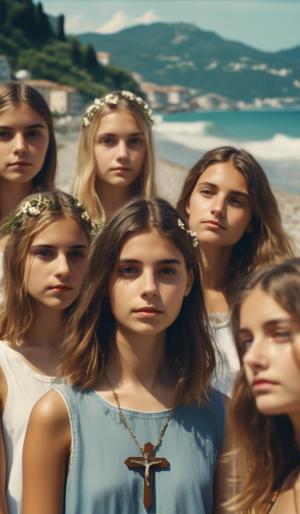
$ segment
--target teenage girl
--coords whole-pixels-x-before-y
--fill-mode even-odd
[[[69,195],[59,192],[34,194],[26,198],[15,213],[6,222],[3,229],[9,234],[4,254],[4,303],[0,313],[0,410],[2,421],[2,431],[0,431],[0,514],[16,514],[21,512],[22,456],[23,442],[30,412],[35,402],[54,385],[54,376],[58,361],[58,353],[64,333],[65,325],[71,313],[73,304],[78,295],[86,267],[88,247],[90,242],[92,225],[87,213],[80,203]]]
[[[202,272],[206,304],[217,347],[220,352],[214,383],[216,387],[226,394],[231,394],[233,382],[239,367],[239,361],[232,335],[230,324],[230,304],[240,281],[244,276],[262,265],[292,256],[291,244],[282,226],[279,209],[264,171],[256,160],[247,151],[225,146],[208,151],[195,165],[187,176],[178,204],[178,209],[188,222],[191,230],[196,232],[200,246],[203,265]]]
[[[300,507],[300,369],[295,360],[294,345],[300,346],[300,259],[293,259],[259,272],[252,277],[240,293],[233,311],[233,326],[242,366],[235,385],[230,410],[231,429],[238,444],[238,456],[236,472],[239,483],[240,492],[231,503],[232,511],[255,514],[299,514]]]
[[[131,92],[125,91],[115,91],[100,98],[96,98],[83,115],[79,141],[78,160],[78,165],[75,183],[75,196],[85,203],[93,219],[103,222],[110,217],[115,210],[123,205],[128,200],[137,195],[149,198],[153,195],[154,187],[154,156],[151,130],[153,121],[151,110],[145,101]]]
[[[36,189],[53,189],[56,169],[56,144],[51,113],[45,100],[35,89],[23,83],[11,82],[0,85],[0,222],[14,210],[22,199]],[[6,238],[0,238],[0,282],[2,275],[2,256]]]
[[[173,513],[205,514],[224,512],[219,505],[225,480],[225,465],[219,463],[224,431],[224,408],[221,393],[210,389],[210,379],[215,363],[214,351],[208,332],[197,259],[197,242],[173,208],[166,201],[138,199],[130,202],[111,219],[95,241],[87,275],[87,287],[78,302],[66,342],[62,370],[67,382],[45,396],[33,409],[24,446],[24,481],[23,514],[63,514],[104,512],[110,514]]]

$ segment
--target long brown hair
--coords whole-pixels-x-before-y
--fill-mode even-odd
[[[86,234],[88,241],[91,241],[93,226],[83,215],[86,211],[83,206],[71,195],[58,191],[37,193],[27,196],[20,204],[6,222],[11,228],[7,229],[4,221],[1,233],[8,236],[4,252],[4,261],[3,280],[4,300],[0,310],[0,338],[5,339],[12,345],[22,344],[22,340],[33,320],[34,315],[31,298],[27,291],[27,286],[25,276],[25,265],[33,239],[39,232],[58,219],[70,216]],[[37,200],[43,202],[46,206],[38,215],[24,216],[20,224],[13,227],[17,219],[16,213],[20,213],[23,209]],[[73,306],[65,310],[69,317]]]
[[[232,512],[240,511],[251,514],[253,510],[260,514],[268,512],[273,495],[282,485],[285,480],[299,463],[299,455],[295,446],[295,435],[288,415],[280,415],[268,416],[261,413],[257,409],[254,396],[248,384],[243,366],[236,380],[231,401],[229,405],[229,426],[238,447],[238,452],[236,462],[236,480],[239,484],[240,493],[229,502]],[[238,344],[238,333],[240,321],[240,308],[247,295],[256,287],[260,288],[274,299],[289,314],[300,327],[300,259],[292,259],[279,264],[260,270],[251,277],[239,293],[234,306],[232,317],[234,333],[241,360],[243,355],[242,350]]]
[[[223,146],[208,151],[194,166],[187,175],[177,206],[181,215],[188,221],[187,208],[191,195],[200,177],[208,167],[216,163],[232,162],[235,167],[243,176],[247,184],[252,212],[252,230],[244,233],[233,249],[226,276],[227,287],[237,283],[244,277],[245,273],[251,272],[263,265],[285,259],[293,256],[292,245],[282,225],[279,207],[264,170],[251,154],[244,150],[228,146]]]
[[[44,120],[47,126],[49,135],[49,143],[44,162],[42,168],[32,180],[32,192],[36,189],[45,189],[50,190],[54,189],[54,185],[56,172],[57,156],[57,150],[52,117],[51,112],[47,103],[41,94],[35,89],[25,83],[12,81],[0,85],[0,116],[2,111],[12,107],[17,107],[24,103],[37,112]]]
[[[107,358],[114,337],[115,321],[111,311],[108,296],[108,285],[115,268],[121,249],[129,236],[146,232],[154,228],[177,247],[184,257],[187,273],[194,278],[190,293],[185,297],[178,317],[167,330],[166,345],[166,356],[177,377],[177,401],[184,404],[193,401],[202,402],[206,399],[211,376],[215,365],[214,349],[209,335],[199,272],[198,253],[189,234],[178,226],[178,215],[175,209],[167,202],[161,199],[146,200],[136,198],[127,204],[113,216],[93,244],[86,280],[87,287],[77,301],[77,307],[72,317],[65,345],[65,350],[60,371],[70,383],[84,390],[94,386],[100,374],[104,372]]]

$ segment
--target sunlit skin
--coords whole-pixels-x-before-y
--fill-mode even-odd
[[[77,297],[81,286],[86,267],[89,243],[87,237],[84,232],[72,218],[65,217],[53,222],[40,231],[32,241],[27,259],[25,265],[25,282],[28,294],[30,295],[34,308],[39,311],[52,309],[62,310],[70,306]]]
[[[250,292],[242,304],[240,314],[239,342],[244,352],[243,363],[248,383],[255,397],[257,407],[261,413],[268,415],[286,414],[290,417],[295,429],[296,434],[300,435],[300,370],[295,360],[293,349],[294,344],[300,345],[300,325],[267,293],[257,287]]]
[[[244,232],[251,229],[251,216],[252,216],[247,185],[246,181],[242,174],[236,169],[233,163],[229,162],[211,164],[200,176],[192,193],[186,210],[189,217],[189,224],[191,229],[197,233],[198,238],[202,245],[207,245],[223,247],[231,247],[237,243],[241,238]]]
[[[144,163],[146,152],[146,143],[142,132],[134,116],[125,110],[118,110],[104,116],[101,120],[95,137],[94,154],[97,168],[96,172],[100,187],[116,187],[128,190],[141,172]]]
[[[45,121],[38,113],[25,103],[21,103],[18,107],[11,107],[1,112],[0,117],[0,187],[3,188],[9,183],[22,184],[30,184],[32,180],[42,168],[48,148],[49,140],[49,133],[47,125]]]
[[[179,313],[184,298],[190,291],[190,279],[187,272],[183,256],[176,246],[166,238],[161,236],[155,229],[151,231],[132,236],[124,245],[119,256],[115,271],[110,282],[109,291],[110,305],[117,324],[116,341],[119,337],[134,341],[142,335],[146,341],[148,336],[150,340],[164,339],[166,328],[171,325]]]

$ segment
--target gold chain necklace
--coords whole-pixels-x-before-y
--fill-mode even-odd
[[[171,409],[168,415],[164,420],[161,426],[158,438],[156,444],[154,445],[150,442],[145,443],[144,448],[139,442],[135,433],[131,427],[128,419],[122,407],[121,408],[119,397],[117,393],[111,386],[106,378],[107,381],[110,387],[119,411],[120,417],[123,424],[130,434],[143,457],[129,457],[124,461],[128,468],[131,469],[138,468],[144,472],[144,497],[143,499],[146,510],[151,509],[153,502],[153,487],[154,471],[169,467],[170,463],[167,459],[162,457],[156,458],[155,453],[161,442],[173,414],[174,409]]]

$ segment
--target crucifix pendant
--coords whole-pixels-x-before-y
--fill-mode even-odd
[[[144,445],[144,455],[141,457],[128,457],[125,462],[125,463],[129,469],[138,468],[144,468],[144,505],[147,511],[152,507],[153,501],[153,472],[157,470],[157,468],[161,469],[169,466],[169,461],[165,458],[158,458],[154,456],[154,447],[150,441]]]

